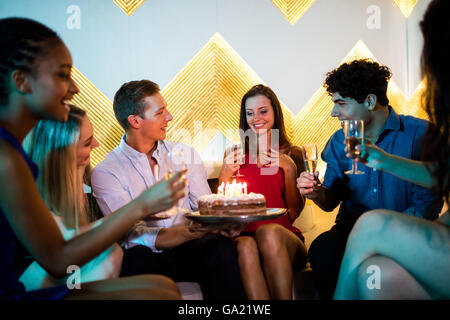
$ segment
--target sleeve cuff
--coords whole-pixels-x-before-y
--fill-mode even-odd
[[[154,253],[159,253],[164,251],[156,249],[155,245],[157,236],[161,228],[155,227],[145,227],[138,225],[129,235],[125,243],[125,248],[128,249],[133,247],[137,245],[141,245],[150,248]]]

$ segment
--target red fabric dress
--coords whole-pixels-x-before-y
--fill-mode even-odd
[[[236,182],[247,182],[247,189],[248,193],[252,192],[261,194],[265,196],[267,208],[288,208],[285,199],[285,179],[283,170],[278,167],[276,174],[268,175],[261,175],[261,169],[255,164],[249,164],[248,155],[245,156],[245,164],[241,165],[240,170],[240,174],[245,176],[244,177],[236,178]],[[300,230],[292,225],[292,224],[287,213],[281,217],[276,219],[262,221],[249,223],[243,232],[249,232],[254,233],[259,226],[269,223],[278,223],[294,233],[304,242],[304,238]]]

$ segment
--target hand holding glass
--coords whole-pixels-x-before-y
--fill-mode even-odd
[[[364,124],[363,120],[344,120],[344,130],[346,145],[348,151],[351,155],[352,159],[352,169],[344,173],[347,174],[356,174],[354,175],[364,174],[364,172],[357,170],[357,158],[360,153],[360,151],[356,149],[356,145],[363,143],[364,133]]]
[[[318,160],[318,154],[317,145],[313,143],[309,143],[311,144],[306,144],[302,146],[302,150],[303,156],[304,161],[307,172],[314,175],[315,176]],[[320,182],[317,178],[318,185],[320,185]]]
[[[237,163],[242,164],[243,153],[243,149],[241,144],[236,144],[232,146],[233,154],[235,154],[234,163]],[[242,177],[245,175],[240,174],[240,170],[239,168],[235,174],[233,174],[232,178],[238,177]]]
[[[303,157],[305,164],[306,170],[313,175],[316,170],[318,159],[317,145],[315,144],[306,144],[302,146]]]

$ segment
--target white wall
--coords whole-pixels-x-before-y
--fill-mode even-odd
[[[130,80],[147,78],[159,83],[163,89],[216,32],[220,33],[266,84],[272,87],[279,97],[293,113],[298,113],[322,84],[325,73],[336,67],[359,40],[363,40],[378,60],[392,68],[393,79],[409,100],[420,81],[419,59],[422,42],[418,24],[430,0],[420,0],[407,20],[392,0],[317,0],[293,27],[270,0],[148,0],[129,17],[111,0],[0,0],[0,17],[23,16],[36,19],[50,26],[58,32],[71,50],[75,66],[102,92],[111,100],[122,83]],[[81,19],[80,29],[69,30],[65,23],[71,14],[65,12],[71,4],[80,7]],[[372,17],[366,10],[373,5],[380,9],[380,29],[369,29],[366,21]]]

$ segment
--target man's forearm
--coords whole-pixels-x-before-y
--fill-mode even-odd
[[[193,239],[192,235],[184,225],[179,227],[163,228],[159,232],[156,238],[155,245],[155,249],[161,250],[173,248],[184,243]]]
[[[317,205],[323,210],[327,212],[331,212],[333,210],[339,205],[340,201],[334,194],[333,192],[332,192],[328,189],[326,187],[320,186],[318,190],[315,191],[316,195],[315,194],[314,198],[309,198]]]

